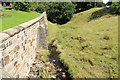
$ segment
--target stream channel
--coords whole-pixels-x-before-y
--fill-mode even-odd
[[[55,40],[51,40],[53,41],[49,44],[48,48],[50,52],[49,61],[54,63],[55,67],[57,70],[56,75],[57,73],[56,79],[65,80],[72,80],[72,78],[69,72],[68,71],[68,67],[63,64],[60,60],[59,55],[60,53],[56,51],[57,49],[57,48],[54,44]]]

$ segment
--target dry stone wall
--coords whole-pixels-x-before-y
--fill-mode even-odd
[[[47,48],[47,45],[46,38],[48,34],[47,31],[47,25],[46,20],[47,22],[46,13],[45,11],[41,16],[37,18],[27,22],[14,27],[4,31],[0,33],[0,56],[1,54],[0,61],[0,67],[3,71],[2,70],[2,74],[4,74],[2,77],[12,76],[14,78],[18,76],[21,78],[23,78],[27,77],[30,70],[31,65],[35,59],[37,48],[43,47],[41,48]],[[5,74],[3,73],[8,73],[7,75]]]

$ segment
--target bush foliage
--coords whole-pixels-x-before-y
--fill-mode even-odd
[[[26,11],[30,11],[31,3],[27,2],[13,2],[13,3],[12,7],[17,10]]]
[[[114,14],[120,14],[120,1],[118,2],[114,2],[111,8],[109,9],[111,9],[111,13]]]
[[[101,7],[105,6],[105,4],[101,2],[74,2],[74,3],[76,6],[75,10],[76,8],[76,12],[84,11],[94,7]]]
[[[61,3],[57,2],[59,3],[55,2],[53,3],[39,3],[39,5],[37,9],[36,10],[36,11],[41,13],[42,12],[46,11],[47,12],[48,20],[54,23],[63,24],[70,20],[75,11],[75,5],[73,3],[67,2],[59,2]]]
[[[47,12],[48,20],[50,20],[52,22],[60,24],[63,24],[70,20],[75,11],[75,5],[71,2],[59,2],[61,3],[53,2],[49,3],[45,2],[40,2],[38,3],[34,2],[28,3],[30,2],[17,2],[13,3],[13,8],[17,10],[26,11],[31,11],[35,10],[40,13],[44,12],[45,10]]]
[[[52,22],[60,24],[63,24],[69,21],[74,13],[75,11],[75,5],[73,3],[67,2],[69,3],[64,2],[62,3],[52,3],[48,5],[50,6],[45,8],[48,9],[46,11],[48,16],[48,20],[50,20]]]

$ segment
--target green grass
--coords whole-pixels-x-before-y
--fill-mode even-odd
[[[76,78],[99,78],[109,78],[118,77],[118,63],[117,65],[118,57],[118,16],[114,16],[109,14],[106,14],[94,20],[90,20],[91,15],[97,11],[102,9],[100,8],[94,8],[89,10],[88,10],[74,15],[72,19],[66,24],[62,25],[58,25],[50,23],[49,26],[49,34],[48,39],[49,43],[54,37],[56,40],[55,45],[58,46],[58,50],[59,49],[61,49],[60,59],[69,67],[69,71],[75,79]],[[60,46],[60,48],[59,47]]]
[[[33,19],[36,18],[42,14],[35,12],[29,12],[19,11],[5,10],[3,7],[2,10],[3,10],[1,14],[5,15],[3,16],[2,17],[1,15],[0,20],[2,20],[1,32],[2,31],[8,29],[23,23]]]
[[[54,44],[59,48],[56,50],[61,51],[60,57],[61,61],[65,63],[69,68],[69,71],[73,77],[74,78],[96,78],[94,77],[101,78],[109,78],[118,77],[118,63],[117,65],[118,57],[118,16],[114,16],[103,12],[105,11],[100,8],[95,8],[79,13],[75,14],[71,20],[67,23],[63,25],[59,25],[55,24],[49,22],[49,27],[48,25],[49,31],[48,42],[50,43],[53,39],[57,39],[56,40]],[[5,10],[3,7],[3,12],[2,12],[5,16],[0,17],[0,20],[2,20],[2,31],[13,27],[25,22],[26,22],[39,16],[40,16],[40,14],[36,12],[31,12],[15,11]],[[48,61],[49,52],[44,50],[40,50],[43,54],[43,58],[47,59]],[[100,16],[97,16],[98,13]],[[94,13],[93,15],[91,14]],[[103,15],[102,15],[101,14],[105,14]]]

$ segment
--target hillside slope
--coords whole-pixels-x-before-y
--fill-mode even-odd
[[[58,49],[57,50],[61,52],[60,57],[61,61],[70,68],[68,70],[73,78],[109,78],[118,77],[118,66],[117,62],[118,58],[118,16],[109,15],[109,14],[103,16],[97,19],[93,20],[89,20],[90,17],[92,13],[101,9],[102,8],[94,8],[89,10],[88,10],[74,15],[72,19],[67,24],[61,25],[60,25],[49,23],[49,32],[48,41],[50,44],[52,40],[55,39],[54,45],[56,45]]]

